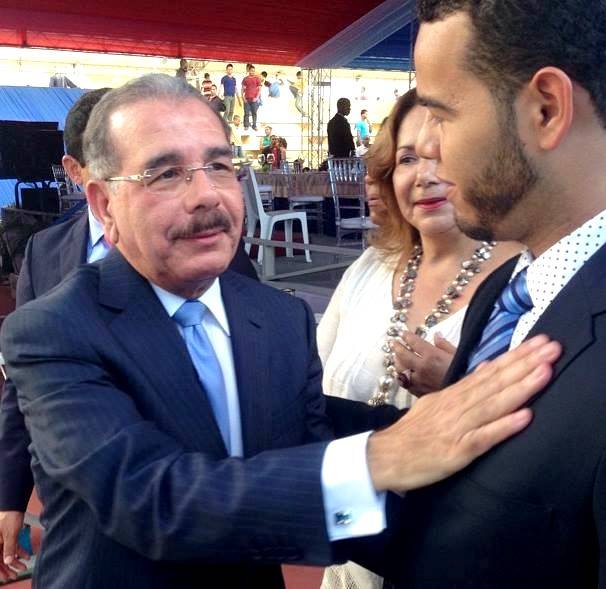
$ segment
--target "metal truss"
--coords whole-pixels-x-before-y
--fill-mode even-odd
[[[308,116],[307,120],[303,119],[301,143],[303,152],[307,146],[306,165],[312,168],[316,168],[327,158],[327,151],[325,147],[326,127],[330,113],[331,89],[331,79],[332,71],[328,69],[309,69],[307,75],[306,112]]]

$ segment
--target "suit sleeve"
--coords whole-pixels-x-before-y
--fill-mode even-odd
[[[25,426],[23,416],[18,407],[16,388],[10,379],[5,383],[0,405],[0,511],[25,511],[33,488],[33,479],[30,467],[30,455],[28,449],[30,438]],[[31,275],[31,264],[33,244],[33,237],[27,243],[25,254],[17,284],[17,306],[35,298]]]
[[[88,505],[103,533],[148,558],[160,560],[205,560],[212,563],[246,561],[269,563],[291,561],[324,564],[333,559],[322,507],[321,468],[326,443],[318,442],[295,448],[267,451],[248,459],[213,460],[203,453],[185,448],[142,416],[127,390],[128,383],[116,380],[106,358],[100,358],[92,339],[83,339],[81,322],[68,313],[51,313],[43,309],[31,308],[10,315],[2,329],[1,347],[7,351],[7,361],[40,464],[46,475]]]

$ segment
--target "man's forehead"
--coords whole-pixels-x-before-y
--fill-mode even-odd
[[[114,139],[125,157],[133,156],[146,159],[157,156],[159,152],[176,154],[181,152],[184,158],[190,157],[192,150],[196,151],[196,157],[202,157],[206,151],[218,149],[225,146],[229,147],[222,123],[211,109],[196,98],[182,100],[164,99],[143,100],[133,103],[113,113],[111,119]]]
[[[421,24],[415,46],[415,60],[418,97],[421,103],[446,102],[446,98],[450,96],[449,103],[464,80],[471,73],[464,67],[469,43],[471,39],[471,23],[467,13],[457,12],[441,20]]]

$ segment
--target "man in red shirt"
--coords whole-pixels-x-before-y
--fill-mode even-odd
[[[259,103],[258,103],[261,91],[261,82],[255,73],[255,67],[251,66],[248,70],[248,75],[242,80],[242,95],[244,103],[244,128],[246,131],[249,127],[249,119],[252,114],[252,126],[253,130],[257,131],[257,112]]]

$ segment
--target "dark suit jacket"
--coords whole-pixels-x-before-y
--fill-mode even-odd
[[[329,149],[329,154],[335,157],[349,157],[355,148],[350,126],[345,116],[338,113],[328,122],[327,130]]]
[[[392,576],[404,588],[452,587],[501,588],[539,588],[606,587],[606,316],[606,245],[588,261],[545,311],[528,336],[545,333],[562,343],[565,352],[556,364],[553,381],[530,403],[535,417],[528,428],[479,459],[458,475],[427,489],[408,493],[403,503],[401,535],[389,562]],[[460,345],[447,378],[451,384],[464,375],[469,355],[478,342],[496,299],[508,281],[515,264],[514,260],[505,264],[481,285],[472,301],[464,323]]]
[[[201,586],[246,587],[281,587],[280,568],[235,565],[239,561],[263,563],[298,562],[328,563],[333,557],[325,529],[320,476],[325,440],[331,436],[321,392],[321,369],[316,350],[313,316],[304,302],[227,271],[220,280],[229,323],[238,385],[246,460],[228,459],[220,433],[181,337],[148,283],[114,249],[102,262],[81,266],[50,293],[22,307],[5,319],[1,343],[32,441],[32,464],[37,488],[44,505],[43,522],[47,529],[35,576],[37,587],[48,589],[71,587],[164,589],[199,582]]]
[[[59,224],[35,234],[28,242],[17,286],[17,307],[44,294],[56,286],[62,279],[79,265],[86,262],[89,231],[86,209],[80,213]],[[15,387],[9,381],[5,387],[2,396],[0,415],[0,510],[25,511],[33,486],[30,464],[31,457],[27,448],[30,440],[23,422],[23,418],[18,409]],[[241,243],[229,268],[252,278],[259,279]]]

